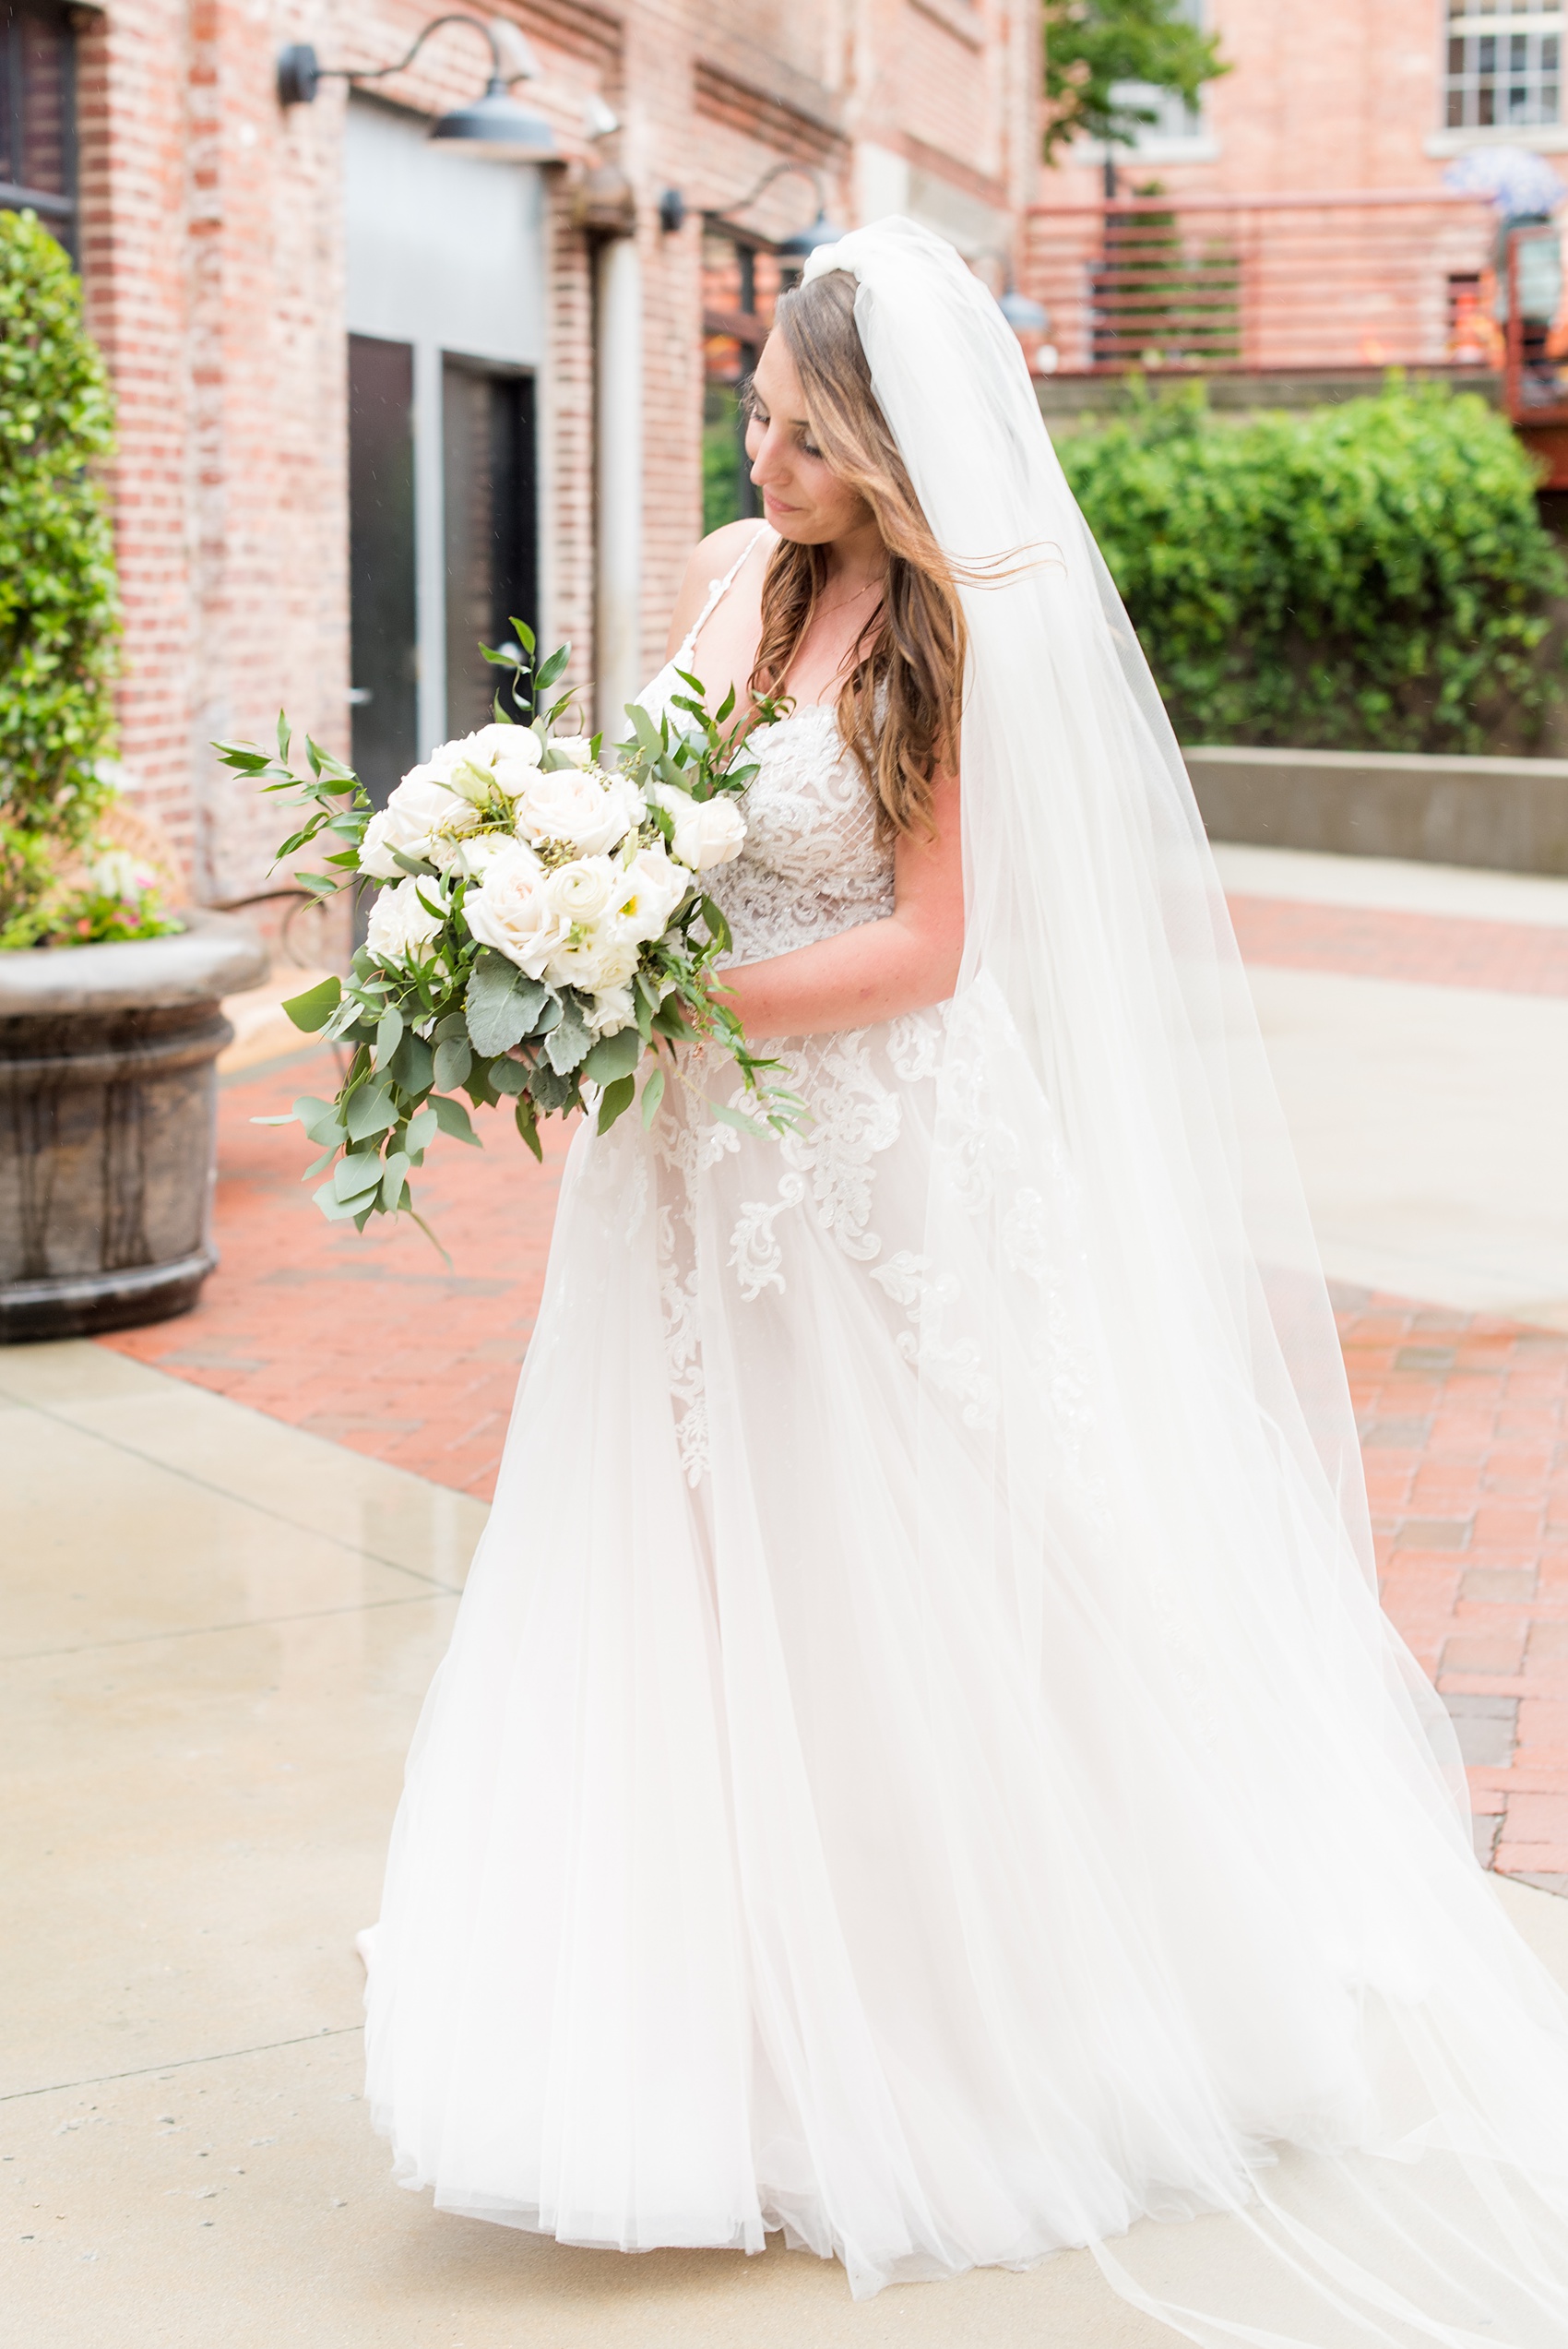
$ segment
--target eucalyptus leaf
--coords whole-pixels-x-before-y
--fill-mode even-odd
[[[464,1036],[446,1038],[437,1043],[434,1057],[434,1081],[437,1089],[444,1091],[462,1083],[469,1075],[473,1062],[472,1049]]]
[[[530,1032],[550,992],[540,983],[531,981],[505,959],[487,950],[481,954],[469,977],[465,996],[465,1014],[468,1034],[476,1052],[489,1057],[507,1051]]]
[[[409,1120],[406,1135],[406,1145],[410,1152],[422,1152],[434,1139],[439,1128],[439,1120],[434,1108],[427,1103]]]
[[[593,1082],[608,1086],[630,1076],[636,1067],[643,1051],[643,1041],[635,1025],[598,1040],[582,1063],[582,1075]]]
[[[385,1065],[396,1051],[403,1034],[404,1023],[401,1012],[395,1006],[389,1006],[382,1012],[378,1024],[374,1049],[377,1067]]]
[[[487,1072],[489,1085],[497,1095],[509,1097],[520,1095],[526,1089],[529,1072],[522,1063],[502,1055],[490,1062]]]
[[[292,1105],[292,1116],[302,1124],[308,1138],[322,1147],[330,1142],[335,1145],[345,1139],[347,1131],[337,1103],[325,1102],[314,1097],[299,1097]]]
[[[440,1129],[449,1136],[477,1147],[481,1146],[468,1112],[459,1102],[445,1096],[433,1095],[427,1106],[434,1112]]]
[[[386,1158],[380,1190],[380,1201],[384,1209],[393,1211],[400,1205],[410,1163],[407,1152],[394,1151]]]
[[[405,1033],[391,1061],[390,1073],[404,1092],[416,1095],[425,1092],[432,1084],[434,1076],[434,1055],[430,1046],[421,1038],[410,1031]]]
[[[562,997],[560,1019],[544,1040],[544,1053],[553,1069],[563,1075],[580,1067],[594,1040],[580,1009],[573,997]]]
[[[361,1197],[379,1186],[382,1162],[378,1153],[371,1151],[349,1153],[339,1161],[333,1173],[332,1185],[334,1195],[341,1202]]]
[[[335,1222],[353,1220],[359,1210],[359,1201],[344,1202],[338,1198],[332,1180],[327,1180],[313,1195],[315,1202],[327,1220]]]
[[[399,1121],[390,1084],[377,1083],[362,1087],[350,1096],[345,1113],[349,1137],[356,1143],[388,1131]]]
[[[641,1115],[644,1128],[650,1127],[663,1099],[666,1084],[666,1079],[663,1067],[655,1066],[645,1086],[641,1103]]]

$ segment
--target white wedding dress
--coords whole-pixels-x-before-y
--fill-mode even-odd
[[[576,1135],[493,1513],[412,1751],[369,1972],[369,2095],[403,2178],[441,2206],[600,2247],[762,2247],[766,2229],[843,2262],[853,2293],[1089,2244],[1126,2296],[1203,2343],[1559,2343],[1568,2336],[1568,2020],[1471,1859],[1441,1711],[1382,1617],[1355,1555],[1356,1493],[1325,1476],[1276,1331],[1323,1316],[1321,1279],[1280,1219],[1265,1282],[1223,1258],[1223,1168],[1260,1154],[1234,1090],[1210,1151],[1188,1099],[1176,1145],[1175,1078],[1122,1082],[1114,991],[1146,985],[1158,933],[1222,1028],[1247,1016],[1207,930],[1161,900],[1128,923],[1087,911],[1094,874],[1160,831],[1108,816],[1092,789],[1093,823],[1052,811],[1061,989],[1099,972],[1057,1032],[1049,988],[1027,999],[982,892],[1017,886],[1022,858],[965,829],[974,943],[952,1002],[876,1027],[782,1044],[812,1122],[781,1142],[714,1121],[699,1096],[738,1098],[733,1067],[695,1062],[655,1117]],[[742,858],[712,876],[742,961],[778,954],[890,911],[893,870],[830,709],[807,707],[759,735]],[[981,652],[965,731],[966,827],[1009,752]],[[1194,2228],[1145,2224],[1228,2211],[1258,2256],[1222,2285]],[[1180,1071],[1189,1046],[1170,1011],[1143,1030]],[[1064,687],[1101,642],[1080,612]],[[1051,681],[1039,661],[1022,682],[1049,726]],[[1325,1425],[1344,1408],[1337,1365],[1324,1369]]]

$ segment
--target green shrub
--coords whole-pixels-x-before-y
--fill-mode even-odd
[[[1137,628],[1182,741],[1459,752],[1532,746],[1562,687],[1563,649],[1553,602],[1568,593],[1568,570],[1537,515],[1534,466],[1504,420],[1479,397],[1436,387],[1407,388],[1394,376],[1380,396],[1233,423],[1210,417],[1202,387],[1154,394],[1134,383],[1125,414],[1062,440],[1061,459]]]
[[[62,874],[91,846],[94,827],[113,790],[101,769],[112,742],[118,614],[112,542],[102,489],[90,468],[112,446],[113,401],[103,361],[82,326],[79,286],[65,252],[30,213],[0,212],[0,947],[26,946],[67,925],[81,936],[78,898],[64,898]]]

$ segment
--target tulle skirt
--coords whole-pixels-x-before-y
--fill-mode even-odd
[[[851,2291],[1093,2245],[1119,2289],[1200,2341],[1548,2343],[1568,2339],[1568,2011],[1474,1866],[1444,1724],[1302,1463],[1213,1333],[1161,1328],[1092,1256],[1068,1146],[980,982],[947,1008],[794,1049],[814,1122],[791,1140],[756,1139],[714,1121],[677,1087],[646,1132],[636,1114],[575,1145],[494,1508],[409,1760],[368,1987],[369,2098],[409,2184],[444,2208],[540,2230],[564,2242],[761,2248],[767,2230],[843,2262]],[[1226,2301],[1195,2228],[1139,2224],[1230,2212],[1256,2254]],[[1107,1322],[1143,1310],[1146,1375]]]

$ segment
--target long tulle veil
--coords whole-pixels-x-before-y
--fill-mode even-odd
[[[1085,2233],[1119,2291],[1203,2343],[1560,2343],[1568,2338],[1568,2006],[1506,1923],[1470,1853],[1459,1761],[1443,1709],[1377,1608],[1360,1457],[1325,1286],[1217,877],[1180,756],[1141,651],[1051,448],[1017,344],[990,296],[944,242],[908,220],[888,220],[814,254],[806,275],[849,270],[874,389],[938,542],[964,570],[969,646],[961,761],[968,943],[944,1050],[941,1117],[912,1319],[932,1425],[959,1414],[986,1472],[991,1522],[954,1530],[933,1487],[922,1520],[930,1544],[963,1545],[1000,1579],[1028,1667],[1048,1686],[1060,1627],[1116,1654],[1125,1717],[1075,1726],[1140,1834],[1147,1881],[1127,1887],[1128,1928],[1187,2029],[1208,2003],[1256,2019],[1253,2070],[1161,2083],[1171,2186],[1124,2235],[1085,2208]],[[1076,1223],[1070,1266],[1040,1221],[1067,1198]],[[1070,1933],[1075,1887],[1055,1887],[1062,1930]]]

